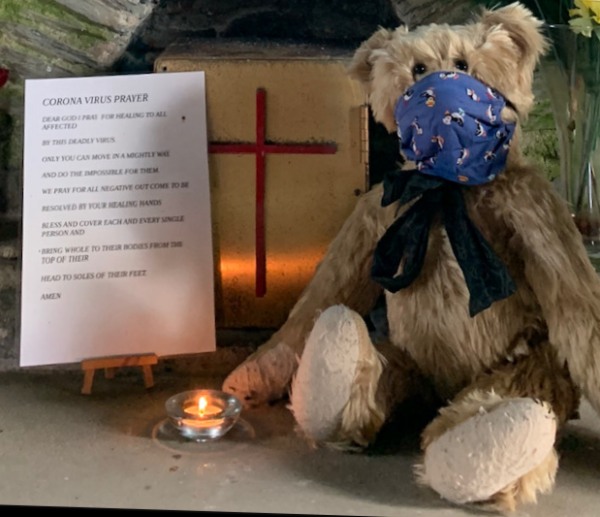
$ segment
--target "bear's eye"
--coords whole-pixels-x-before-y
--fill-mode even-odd
[[[425,65],[421,63],[417,63],[412,67],[413,76],[421,75],[426,72],[427,69]]]
[[[457,59],[455,62],[455,66],[458,70],[463,71],[468,71],[468,64],[466,60],[462,59]]]

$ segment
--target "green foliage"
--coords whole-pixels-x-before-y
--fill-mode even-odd
[[[43,34],[53,35],[59,41],[81,48],[91,47],[101,41],[107,41],[110,37],[110,31],[106,28],[92,22],[85,17],[52,0],[0,0],[0,27],[21,26],[36,30]],[[10,39],[10,34],[3,30],[4,34],[0,33],[0,47],[6,38]]]

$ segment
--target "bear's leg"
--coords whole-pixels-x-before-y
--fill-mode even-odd
[[[575,414],[579,403],[579,392],[572,382],[566,367],[561,367],[553,350],[547,342],[532,348],[529,354],[504,364],[480,377],[454,399],[450,405],[440,410],[440,415],[428,425],[422,435],[423,463],[416,468],[420,482],[431,487],[445,498],[456,503],[476,503],[501,510],[514,510],[517,504],[535,502],[537,493],[547,493],[552,489],[558,465],[558,459],[554,446],[557,428]]]
[[[372,344],[365,322],[358,313],[342,305],[335,305],[322,312],[316,322],[307,340],[302,357],[291,387],[290,408],[302,433],[311,442],[341,449],[360,449],[370,444],[397,403],[414,393],[418,393],[422,380],[415,366],[403,352],[386,343],[379,346],[379,350]]]
[[[308,335],[320,311],[337,304],[342,304],[363,315],[367,315],[381,294],[382,288],[371,279],[370,273],[374,249],[383,230],[395,218],[394,207],[381,208],[382,188],[380,184],[360,197],[356,206],[332,242],[313,276],[291,311],[286,321],[277,332],[229,374],[223,383],[223,390],[233,394],[242,400],[245,406],[254,406],[283,398],[288,392],[291,380],[297,368],[297,357],[301,355]]]

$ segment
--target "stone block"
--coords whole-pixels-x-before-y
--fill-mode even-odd
[[[234,41],[218,42],[180,42],[167,49],[155,62],[155,71],[165,73],[203,70],[206,75],[207,116],[214,244],[217,326],[223,328],[274,328],[282,324],[323,256],[327,247],[355,205],[357,196],[368,188],[368,152],[367,113],[360,85],[348,77],[346,68],[352,53],[322,46],[238,43]]]

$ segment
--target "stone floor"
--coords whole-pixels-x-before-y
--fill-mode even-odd
[[[261,513],[414,517],[480,515],[477,510],[452,507],[435,494],[414,484],[412,465],[418,457],[416,432],[401,434],[402,424],[390,426],[369,453],[353,454],[311,448],[295,435],[293,421],[283,402],[266,408],[243,411],[239,422],[222,440],[208,444],[185,441],[165,422],[165,399],[180,391],[201,387],[216,388],[221,379],[163,371],[155,375],[156,386],[146,391],[139,374],[121,372],[112,380],[97,377],[91,396],[80,395],[82,372],[75,370],[48,372],[0,372],[0,505],[11,505]],[[581,420],[571,423],[560,438],[561,468],[554,493],[541,497],[538,505],[521,508],[516,517],[600,516],[600,420],[585,404]]]

